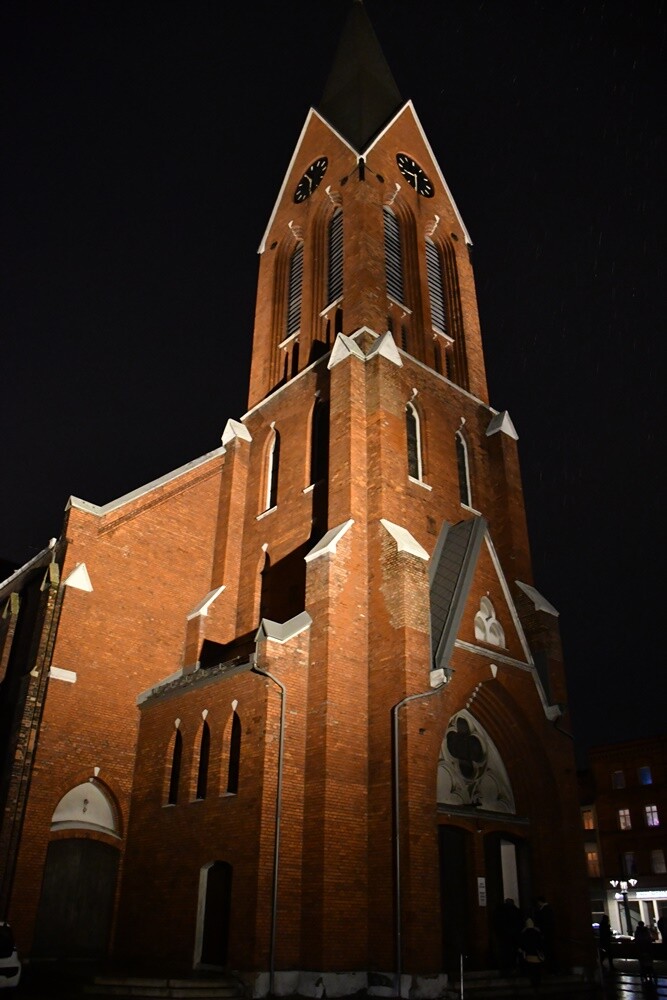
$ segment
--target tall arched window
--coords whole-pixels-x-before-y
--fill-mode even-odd
[[[455,436],[459,492],[460,502],[467,506],[471,506],[471,493],[467,445],[463,436],[459,431]]]
[[[169,785],[167,804],[176,804],[178,800],[178,796],[183,746],[183,741],[181,732],[178,728],[174,733],[174,738]]]
[[[208,772],[210,752],[210,728],[205,720],[202,727],[199,750],[199,757],[197,777],[196,799],[206,799],[208,779]]]
[[[239,717],[236,711],[233,712],[230,738],[227,794],[235,794],[238,792],[241,746],[241,725]]]
[[[421,432],[419,416],[416,409],[413,404],[409,402],[406,406],[405,411],[407,444],[408,466],[408,475],[412,478],[421,481],[422,477],[422,451]]]
[[[311,432],[310,485],[327,479],[328,475],[329,429],[329,405],[320,399],[313,408]]]
[[[329,252],[328,263],[328,304],[333,303],[342,296],[343,290],[343,211],[338,207],[331,218],[328,229],[328,248]]]
[[[428,237],[425,242],[427,271],[432,323],[435,330],[440,333],[447,333],[447,323],[444,284],[441,258],[437,247]]]
[[[384,207],[383,211],[384,221],[385,267],[388,294],[397,302],[403,303],[404,299],[402,250],[400,226],[397,218],[390,208]]]
[[[301,313],[304,245],[302,241],[298,241],[290,259],[288,293],[287,326],[287,338],[299,332]]]
[[[270,510],[277,505],[279,465],[280,459],[280,434],[274,427],[272,440],[269,445],[267,457],[266,477],[265,510]]]

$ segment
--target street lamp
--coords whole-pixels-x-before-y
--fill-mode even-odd
[[[617,890],[615,893],[615,899],[623,902],[628,934],[632,935],[630,912],[628,902],[628,893],[630,888],[634,889],[638,882],[634,877],[626,880],[613,879],[609,880],[612,887]]]

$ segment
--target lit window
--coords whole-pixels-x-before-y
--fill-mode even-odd
[[[594,817],[593,816],[593,811],[589,809],[585,809],[582,813],[583,825],[584,829],[589,830],[595,829]]]
[[[631,830],[631,822],[630,813],[629,809],[619,809],[618,812],[619,828],[622,830]]]
[[[623,770],[613,771],[612,778],[612,787],[615,789],[621,789],[625,788],[625,779]]]
[[[653,874],[666,874],[667,870],[664,851],[663,849],[656,849],[651,851],[651,870]]]
[[[597,850],[587,850],[586,853],[587,871],[589,877],[600,877],[600,865]]]
[[[648,785],[652,784],[652,775],[650,766],[646,765],[638,768],[638,773],[639,781],[641,785]]]
[[[655,805],[647,805],[645,808],[646,825],[650,827],[657,827],[660,825],[657,806]]]
[[[405,410],[408,458],[408,476],[421,482],[422,478],[422,450],[420,420],[416,409],[412,403],[408,403]]]
[[[459,498],[461,503],[467,506],[471,506],[471,496],[469,466],[467,445],[463,436],[459,431],[455,436],[459,490]]]

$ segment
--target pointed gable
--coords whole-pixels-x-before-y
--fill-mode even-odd
[[[430,574],[432,655],[434,669],[448,669],[455,644],[491,653],[497,650],[498,656],[526,664],[532,664],[532,658],[504,575],[488,531],[488,524],[482,516],[450,526],[445,523],[431,559]]]
[[[329,77],[318,109],[334,128],[352,144],[360,152],[395,113],[402,103],[401,96],[361,0],[355,0],[351,7],[338,45]]]

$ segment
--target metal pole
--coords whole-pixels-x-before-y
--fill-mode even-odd
[[[631,922],[630,911],[628,901],[628,891],[624,890],[622,893],[626,920],[627,929],[627,933],[632,936]]]
[[[278,884],[279,864],[280,836],[281,803],[283,763],[286,690],[285,686],[277,678],[267,671],[260,668],[254,663],[251,670],[271,680],[280,688],[281,704],[276,801],[272,898],[271,934],[270,943],[270,977],[269,990],[271,995],[275,997],[275,950],[277,919]]]
[[[411,701],[424,698],[437,693],[444,687],[444,683],[434,689],[405,697],[392,708],[393,724],[393,765],[395,832],[394,844],[395,892],[396,912],[395,921],[396,977],[396,994],[400,999],[401,995],[402,965],[401,892],[400,812],[400,807],[398,723],[398,711],[402,706]]]

